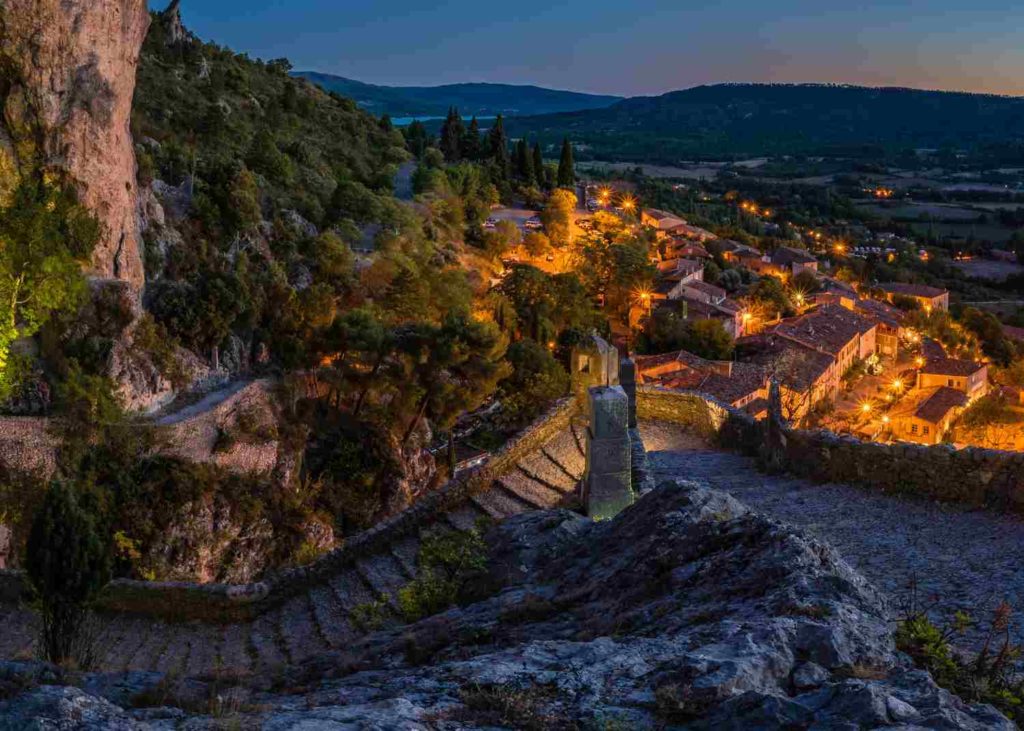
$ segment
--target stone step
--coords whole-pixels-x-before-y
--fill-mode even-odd
[[[249,636],[251,629],[249,623],[228,624],[221,628],[221,640],[219,648],[219,666],[222,672],[231,675],[242,675],[250,673],[253,667],[253,659],[249,642]]]
[[[249,640],[255,654],[255,667],[257,671],[264,671],[288,665],[289,660],[286,650],[281,639],[279,622],[281,616],[279,607],[263,614],[250,624]]]
[[[214,625],[195,623],[187,625],[188,630],[186,635],[189,646],[189,652],[185,667],[185,674],[190,677],[211,674],[220,667],[219,657],[222,635],[220,628]]]
[[[381,553],[366,559],[361,559],[356,562],[356,567],[369,585],[375,597],[379,598],[386,595],[390,604],[397,609],[397,592],[409,582],[398,561],[388,553]]]
[[[181,628],[176,626],[174,636],[164,646],[163,650],[157,658],[153,666],[148,669],[167,674],[181,674],[187,662],[189,649],[188,643],[182,641],[183,635]]]
[[[581,479],[585,470],[585,456],[580,450],[575,436],[571,428],[560,432],[542,448],[542,452],[568,476],[577,482]]]
[[[418,574],[418,558],[420,547],[420,535],[411,535],[400,538],[390,546],[391,552],[404,572],[407,579],[412,579]]]
[[[572,478],[554,462],[542,452],[536,452],[521,460],[517,465],[518,470],[530,477],[543,483],[560,494],[571,491],[577,482]]]
[[[489,522],[492,518],[489,513],[472,500],[468,500],[461,506],[445,514],[444,519],[446,523],[456,530],[467,531],[474,529],[481,520]]]
[[[121,616],[111,617],[104,615],[96,619],[104,628],[97,640],[96,647],[98,667],[108,671],[119,672],[126,670],[133,659],[145,645],[152,632],[154,621],[150,618],[131,616]]]
[[[142,671],[151,670],[157,665],[160,658],[166,651],[169,643],[178,641],[179,632],[177,627],[161,622],[150,620],[145,630],[145,638],[141,645],[137,648],[125,664],[124,669],[130,671]]]
[[[533,510],[534,507],[515,498],[504,489],[493,487],[473,497],[472,500],[480,507],[485,510],[490,517],[496,520],[501,520],[509,516]]]
[[[378,596],[356,568],[348,568],[332,576],[328,582],[331,588],[340,613],[347,617],[355,607],[379,600]]]
[[[35,643],[39,630],[39,621],[34,612],[22,606],[14,605],[0,605],[0,622],[5,630],[0,633],[0,658],[9,659],[28,659],[34,656]]]
[[[286,602],[281,608],[281,616],[279,631],[286,647],[288,657],[293,663],[324,652],[329,648],[317,624],[309,595],[304,593]]]
[[[324,640],[331,648],[340,648],[353,639],[359,634],[353,627],[337,596],[329,585],[313,587],[310,591],[310,600],[317,623],[320,628]]]
[[[571,431],[574,438],[575,447],[577,452],[581,458],[585,459],[586,453],[586,432],[587,428],[586,424],[579,420],[574,420],[571,425]]]
[[[563,499],[563,493],[558,491],[543,483],[533,479],[519,471],[502,475],[497,482],[501,487],[518,499],[536,509],[544,510],[558,504]]]

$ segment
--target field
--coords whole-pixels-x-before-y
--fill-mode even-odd
[[[896,203],[880,203],[858,204],[857,208],[880,217],[903,221],[929,221],[934,220],[938,222],[971,222],[976,221],[987,213],[966,207],[948,204],[931,203],[898,202]]]
[[[1012,276],[1024,273],[1024,266],[1014,263],[980,259],[975,260],[954,262],[954,266],[964,272],[967,276],[999,282],[1004,281]]]

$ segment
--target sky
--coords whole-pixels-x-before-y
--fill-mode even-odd
[[[1017,0],[931,0],[875,2],[812,0],[515,0],[511,2],[389,0],[182,0],[184,23],[202,37],[264,59],[288,57],[296,70],[315,70],[384,85],[434,85],[471,81],[524,84],[624,96],[651,95],[707,83],[730,82],[827,82],[975,91],[1024,95],[1024,4]]]

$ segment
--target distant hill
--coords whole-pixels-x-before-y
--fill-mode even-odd
[[[758,154],[857,154],[871,148],[879,149],[955,147],[963,148],[986,144],[1021,143],[1024,139],[1024,98],[895,88],[872,88],[832,85],[782,85],[726,84],[697,87],[653,97],[630,98],[607,108],[514,120],[509,126],[510,135],[532,134],[553,142],[565,134],[583,145],[583,156],[590,158],[671,162],[696,156]]]
[[[300,70],[292,75],[308,79],[328,90],[353,99],[365,110],[377,115],[386,113],[394,117],[427,116],[444,116],[450,106],[457,106],[464,116],[494,116],[500,113],[507,116],[541,115],[604,108],[621,101],[623,97],[595,95],[530,86],[482,83],[470,83],[425,87],[392,87],[369,84],[338,76]]]

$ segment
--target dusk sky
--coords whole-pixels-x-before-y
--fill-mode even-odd
[[[732,81],[832,82],[1024,94],[1024,5],[1017,0],[932,0],[848,3],[831,10],[825,0],[726,0],[714,3],[679,0],[522,0],[504,3],[458,0],[443,2],[340,0],[183,0],[184,23],[201,36],[263,58],[287,56],[297,69],[332,73],[372,83],[396,85],[433,85],[466,81],[517,83],[622,95],[654,94],[704,83]]]

